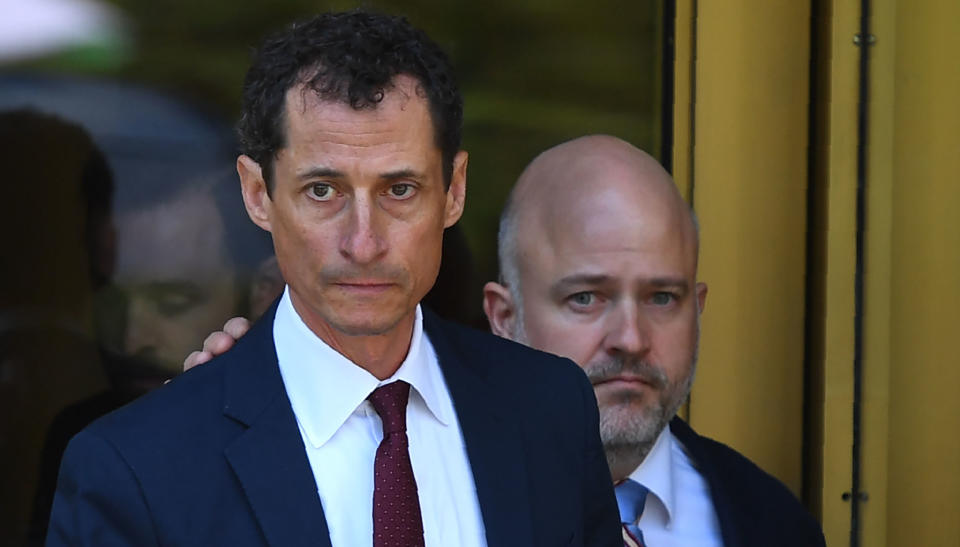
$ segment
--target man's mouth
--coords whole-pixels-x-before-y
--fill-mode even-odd
[[[338,281],[331,284],[334,286],[345,291],[362,294],[369,293],[371,294],[383,292],[393,287],[395,283],[384,280],[350,280],[346,281]]]
[[[645,386],[653,388],[654,387],[653,383],[641,376],[626,374],[620,374],[596,379],[592,382],[594,386],[607,385],[611,386],[634,387]]]

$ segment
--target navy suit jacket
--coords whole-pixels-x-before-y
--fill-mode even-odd
[[[695,466],[709,485],[711,496],[720,526],[724,547],[823,547],[825,543],[820,526],[783,484],[730,447],[697,434],[681,418],[675,418],[670,422],[671,433],[681,442]]]
[[[284,546],[331,545],[322,508],[300,433],[279,373],[272,332],[275,306],[229,352],[88,426],[71,440],[63,458],[46,545],[136,546],[175,545]],[[523,547],[568,545],[621,546],[618,512],[598,432],[598,411],[591,385],[576,364],[484,333],[457,326],[424,312],[424,327],[434,347],[462,428],[489,545]]]

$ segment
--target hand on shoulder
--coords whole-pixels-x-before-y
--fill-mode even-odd
[[[229,350],[239,338],[243,336],[249,329],[251,325],[250,321],[243,317],[235,317],[228,320],[224,325],[222,331],[216,331],[207,336],[200,351],[194,351],[185,359],[182,370],[186,371],[194,367],[205,363]]]

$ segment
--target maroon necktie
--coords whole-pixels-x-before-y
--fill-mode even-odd
[[[383,439],[377,449],[374,468],[373,523],[373,547],[424,547],[423,526],[416,484],[409,456],[406,428],[406,410],[410,387],[406,382],[396,381],[376,389],[367,397],[383,422]]]

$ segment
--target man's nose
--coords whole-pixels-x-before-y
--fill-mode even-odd
[[[636,303],[626,302],[615,307],[608,318],[608,329],[606,341],[607,352],[614,353],[643,356],[650,348],[650,338],[649,325],[642,315]]]
[[[159,343],[158,336],[158,330],[155,324],[156,316],[152,305],[143,298],[131,297],[128,304],[124,338],[124,352],[129,355],[155,350]]]
[[[387,250],[386,239],[383,230],[385,229],[384,212],[380,210],[374,196],[369,196],[360,194],[352,200],[346,221],[346,226],[341,238],[340,252],[345,257],[357,263],[364,264],[373,262],[382,256]]]

